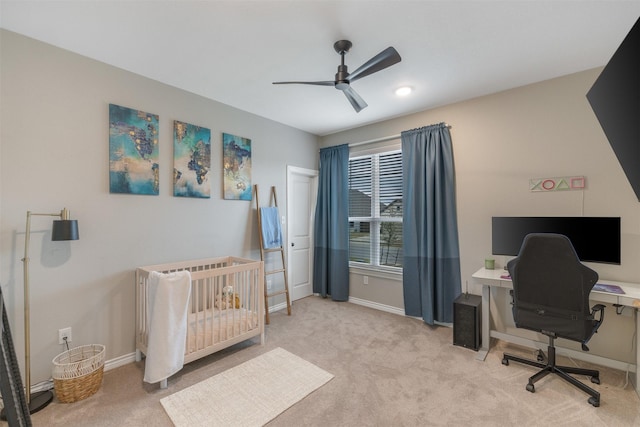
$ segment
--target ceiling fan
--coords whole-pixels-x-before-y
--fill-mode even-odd
[[[344,62],[345,55],[353,45],[349,40],[339,40],[334,45],[334,49],[341,57],[341,63],[338,68],[334,81],[293,81],[273,82],[273,84],[301,84],[327,86],[333,86],[344,93],[357,113],[369,105],[355,91],[350,85],[354,81],[389,67],[401,61],[401,57],[393,47],[389,47],[373,57],[350,74]]]

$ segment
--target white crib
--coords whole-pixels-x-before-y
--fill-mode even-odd
[[[155,271],[165,273],[187,270],[191,273],[191,295],[189,303],[187,333],[184,363],[188,363],[255,336],[260,336],[260,343],[264,345],[264,300],[263,293],[264,263],[260,261],[228,256],[224,257],[154,265],[136,268],[136,360],[140,361],[147,351],[148,335],[148,280],[150,272]],[[160,385],[166,389],[167,383],[165,379]]]

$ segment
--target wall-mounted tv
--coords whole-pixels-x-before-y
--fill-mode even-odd
[[[492,217],[492,254],[497,255],[507,255],[514,256],[518,255],[523,239],[527,234],[546,232],[566,235],[571,241],[581,261],[615,264],[621,264],[621,236],[620,217]]]
[[[640,18],[639,18],[603,70],[586,96],[610,144],[639,201],[640,199],[640,127],[638,123],[640,119],[640,60]]]

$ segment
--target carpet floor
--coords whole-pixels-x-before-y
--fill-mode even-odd
[[[339,303],[317,297],[308,297],[294,303],[291,317],[284,311],[273,313],[266,329],[266,343],[262,347],[257,339],[250,340],[189,364],[169,380],[167,390],[142,382],[144,362],[134,363],[105,372],[103,385],[96,394],[82,401],[71,404],[54,403],[32,417],[34,426],[173,426],[160,403],[161,399],[276,348],[280,347],[333,374],[334,378],[271,421],[268,427],[291,426],[454,426],[463,425],[486,426],[635,426],[640,425],[640,400],[623,372],[601,367],[601,385],[594,385],[601,392],[601,406],[597,409],[587,403],[587,395],[554,375],[537,382],[535,394],[524,390],[528,379],[535,369],[514,363],[504,367],[501,363],[503,350],[533,358],[533,350],[515,346],[499,341],[495,343],[484,362],[475,359],[476,352],[452,344],[452,328],[431,327],[418,320],[379,311],[349,303]],[[559,363],[570,364],[575,362],[559,356]],[[581,366],[591,366],[579,361],[574,361]]]

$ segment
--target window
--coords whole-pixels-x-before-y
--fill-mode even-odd
[[[400,150],[349,158],[349,261],[373,266],[394,267],[401,268],[403,264],[402,242],[402,154]]]

